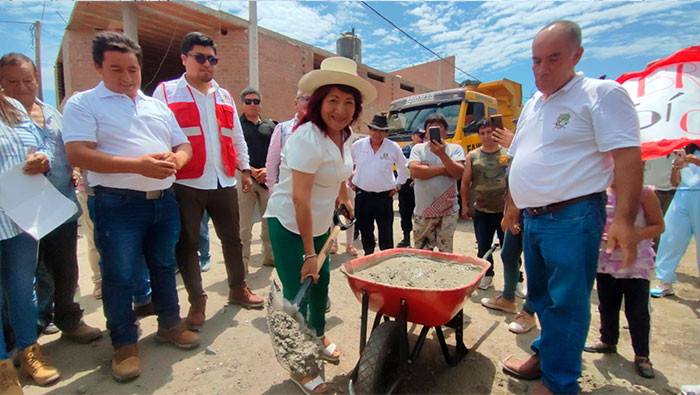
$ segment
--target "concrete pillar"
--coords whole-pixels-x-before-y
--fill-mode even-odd
[[[257,10],[256,1],[249,1],[249,86],[259,90],[258,58],[258,40],[257,17]]]
[[[133,40],[138,44],[138,21],[137,4],[134,2],[126,1],[121,3],[121,7],[123,24],[123,30],[125,35]]]

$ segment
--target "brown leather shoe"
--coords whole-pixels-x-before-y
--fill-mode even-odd
[[[203,295],[191,303],[187,317],[185,318],[185,322],[188,329],[193,330],[199,330],[203,325],[205,321],[206,317],[205,312],[207,299],[207,295]]]
[[[160,342],[172,344],[178,348],[185,350],[197,347],[200,343],[199,335],[187,329],[185,323],[182,319],[178,324],[171,328],[165,328],[159,327],[156,336],[156,340]]]
[[[540,362],[540,358],[536,355],[532,355],[529,359],[524,360],[509,358],[503,362],[503,369],[504,373],[508,374],[520,379],[527,380],[534,380],[541,377]]]
[[[20,366],[22,371],[33,378],[36,383],[41,386],[45,386],[52,383],[60,378],[59,371],[54,367],[50,365],[46,357],[42,353],[38,344],[35,344],[26,348],[20,352]]]
[[[17,372],[14,367],[12,359],[9,358],[4,360],[0,361],[0,394],[7,395],[15,395],[24,394],[18,378]]]
[[[80,321],[79,326],[75,330],[71,331],[62,331],[61,337],[81,344],[87,344],[101,337],[103,332],[100,329],[88,326],[84,321]]]
[[[116,348],[113,353],[112,366],[112,375],[114,380],[118,382],[125,382],[134,379],[140,375],[142,371],[142,365],[139,356],[138,347],[136,343]]]
[[[245,284],[243,288],[236,290],[230,289],[229,293],[228,300],[230,304],[236,304],[241,305],[249,309],[253,308],[260,309],[264,308],[264,299],[253,294],[249,287]]]

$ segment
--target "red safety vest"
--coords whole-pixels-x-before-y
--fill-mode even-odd
[[[179,86],[180,79],[161,83],[163,86],[166,103],[173,113],[183,132],[187,137],[192,147],[193,155],[190,161],[176,173],[176,179],[192,179],[202,176],[206,161],[206,149],[203,129],[201,123],[200,113],[189,85]],[[226,89],[218,88],[214,96],[216,117],[219,128],[219,135],[221,143],[221,153],[228,176],[234,176],[237,165],[236,151],[233,142],[234,117],[237,116],[231,95]]]

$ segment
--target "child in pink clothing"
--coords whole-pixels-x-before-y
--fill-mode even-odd
[[[585,345],[584,351],[602,353],[615,353],[619,334],[619,313],[623,296],[625,301],[625,314],[628,320],[632,344],[635,354],[634,366],[639,376],[651,378],[655,375],[649,357],[649,338],[650,330],[649,295],[650,281],[654,266],[654,253],[652,239],[664,232],[663,214],[658,200],[652,187],[644,187],[641,195],[640,204],[634,224],[638,236],[637,259],[628,267],[622,268],[622,250],[618,247],[611,254],[605,253],[607,238],[604,232],[599,255],[599,264],[596,279],[599,302],[598,310],[601,318],[600,339],[592,344]],[[614,185],[607,189],[608,201],[606,208],[607,214],[606,233],[613,220],[616,203]]]

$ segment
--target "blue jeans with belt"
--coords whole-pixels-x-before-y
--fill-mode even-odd
[[[151,294],[150,279],[147,267],[144,263],[144,265],[139,265],[139,270],[136,271],[134,275],[134,287],[133,303],[136,308],[151,303]],[[91,221],[95,223],[95,196],[91,195],[88,195],[87,200],[88,213]],[[96,236],[94,236],[95,245],[100,255],[99,267],[102,267],[102,253]]]
[[[132,295],[134,295],[134,274],[142,270],[145,262],[151,279],[152,299],[159,327],[170,328],[180,321],[180,309],[176,287],[175,272],[176,265],[175,248],[179,235],[180,228],[179,211],[173,190],[169,189],[161,198],[148,200],[144,197],[119,195],[96,190],[95,203],[95,233],[102,257],[102,286],[104,311],[113,347],[117,348],[137,342],[138,338],[135,313],[132,308]]]
[[[25,232],[5,240],[0,240],[0,304],[4,299],[7,303],[7,317],[14,333],[17,348],[21,351],[37,342],[37,308],[34,302],[34,278],[37,265],[38,251],[38,241]],[[0,361],[8,358],[3,331],[0,329]],[[0,328],[2,328],[2,323],[0,318]]]
[[[577,379],[581,376],[581,355],[588,332],[590,321],[590,296],[597,269],[599,248],[605,220],[605,206],[607,197],[603,193],[597,197],[570,205],[556,212],[535,216],[525,211],[523,244],[528,286],[528,299],[540,320],[541,334],[531,345],[532,350],[539,355],[541,361],[542,381],[553,393],[574,393],[578,391]]]

